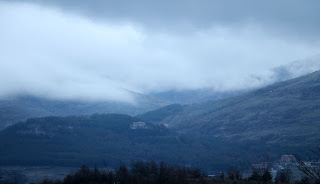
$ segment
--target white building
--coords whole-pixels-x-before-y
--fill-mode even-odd
[[[145,122],[133,122],[130,126],[131,129],[144,129],[148,128]]]

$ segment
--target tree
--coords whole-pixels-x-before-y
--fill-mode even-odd
[[[123,165],[117,170],[117,172],[116,173],[118,181],[121,183],[128,183],[129,179],[129,171],[127,167]]]
[[[169,183],[170,177],[171,168],[169,166],[168,167],[166,163],[162,162],[160,162],[159,167],[158,183],[161,184]]]
[[[263,174],[262,177],[262,181],[266,183],[270,182],[272,180],[272,176],[270,172],[271,171],[266,170]]]
[[[309,155],[309,160],[308,162],[302,161],[297,161],[297,166],[300,171],[305,174],[305,175],[311,182],[316,184],[320,184],[320,146],[315,146],[317,147],[311,148],[309,149],[311,153],[310,157]]]
[[[278,171],[275,179],[276,181],[276,183],[290,183],[291,181],[292,175],[292,171],[289,169],[285,169]]]
[[[304,177],[300,180],[299,184],[311,184],[311,182],[309,178],[308,177]]]
[[[224,173],[225,172],[220,172],[219,178],[220,178],[223,182],[225,177]]]
[[[252,175],[249,177],[249,180],[256,181],[261,181],[261,176],[258,171],[253,171]]]
[[[162,162],[158,165],[157,163],[153,162],[134,162],[131,168],[129,170],[126,166],[122,165],[114,172],[107,170],[102,170],[97,167],[91,169],[84,165],[77,171],[66,176],[63,181],[55,181],[43,180],[42,184],[112,184],[116,183],[125,184],[186,184],[192,179],[193,182],[198,183],[198,182],[203,183],[205,182],[199,169],[192,169],[184,167],[174,166],[167,165],[166,163]]]
[[[240,171],[234,168],[230,168],[226,173],[226,174],[228,178],[228,179],[233,180],[240,180],[242,179],[242,175],[241,175]]]

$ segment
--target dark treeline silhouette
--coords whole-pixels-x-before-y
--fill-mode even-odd
[[[272,177],[271,173],[269,172],[271,171],[266,170],[262,172],[254,171],[253,171],[251,176],[247,179],[250,181],[253,181],[267,183],[271,183]]]
[[[174,166],[161,162],[158,164],[155,162],[143,162],[139,161],[133,163],[130,169],[122,164],[117,170],[101,169],[97,168],[91,169],[84,164],[79,170],[74,173],[70,174],[65,177],[63,181],[54,181],[44,180],[41,184],[83,184],[92,183],[99,184],[101,183],[112,184],[116,183],[123,184],[182,184],[193,183],[201,180],[203,176],[199,169],[193,169],[185,167]]]
[[[122,165],[115,170],[106,168],[105,169],[97,168],[90,168],[83,164],[80,169],[73,173],[69,174],[61,181],[42,180],[42,184],[212,184],[216,183],[221,184],[270,184],[274,183],[279,184],[287,184],[291,183],[300,184],[318,184],[317,181],[313,181],[307,177],[303,177],[300,181],[293,181],[290,179],[292,173],[290,169],[279,171],[273,182],[272,180],[272,176],[269,170],[265,169],[263,170],[253,170],[250,177],[244,178],[242,177],[242,173],[236,169],[230,169],[224,173],[222,172],[216,176],[208,176],[201,173],[199,169],[170,165],[164,162],[157,163],[153,161],[149,162],[136,161],[129,167]]]

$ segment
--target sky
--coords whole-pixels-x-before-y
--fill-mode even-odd
[[[0,0],[0,97],[4,98],[8,96],[26,94],[59,99],[72,99],[126,101],[133,101],[130,91],[142,93],[159,92],[169,90],[177,90],[211,88],[218,91],[226,91],[253,88],[272,83],[274,68],[287,65],[300,60],[308,66],[308,57],[313,63],[320,63],[320,12],[320,1],[316,0],[270,0],[266,1],[246,0],[237,1],[225,0],[196,1],[192,0],[124,0],[120,1],[102,0],[91,1],[87,0]],[[310,71],[316,68],[305,67]]]

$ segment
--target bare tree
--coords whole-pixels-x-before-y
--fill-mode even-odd
[[[310,154],[308,161],[297,161],[297,166],[300,171],[305,174],[307,178],[309,178],[312,182],[316,184],[320,184],[320,146],[316,146],[316,147],[310,149],[311,156]]]

